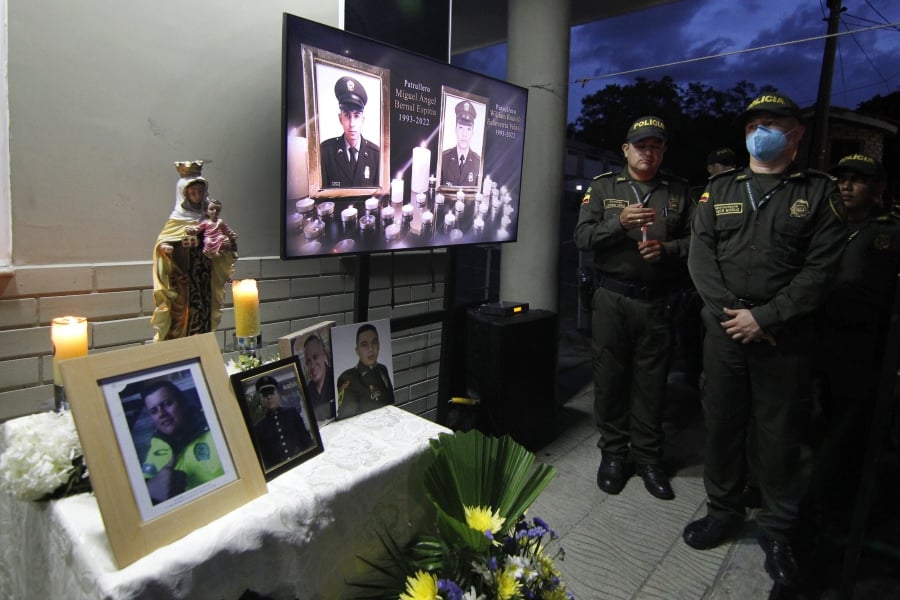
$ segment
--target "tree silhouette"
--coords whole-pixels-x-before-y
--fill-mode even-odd
[[[776,89],[768,85],[760,87],[746,81],[742,81],[727,91],[718,91],[700,82],[690,83],[685,87],[678,86],[670,76],[654,81],[639,77],[630,85],[611,85],[583,98],[581,115],[568,128],[570,137],[603,149],[618,150],[624,141],[627,129],[635,119],[647,115],[659,116],[666,123],[669,149],[664,160],[663,169],[687,179],[696,185],[707,181],[706,157],[709,152],[720,147],[729,147],[737,153],[740,162],[746,163],[743,134],[736,120],[753,98],[764,92]]]

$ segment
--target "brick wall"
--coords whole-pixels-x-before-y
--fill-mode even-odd
[[[14,274],[0,277],[0,420],[49,409],[53,404],[53,379],[50,319],[66,315],[86,316],[89,322],[89,350],[90,354],[151,342],[154,332],[148,321],[153,311],[151,263],[143,262],[28,267],[16,266]],[[279,337],[327,319],[346,324],[354,322],[356,259],[352,257],[283,261],[276,257],[240,258],[233,277],[258,279],[263,357],[275,355]],[[408,317],[442,309],[446,253],[410,252],[394,255],[374,255],[371,260],[369,319]],[[392,332],[392,343],[396,405],[434,421],[436,412],[441,336],[441,323]],[[226,286],[226,307],[217,335],[226,360],[234,355],[234,321],[231,306],[230,286]]]

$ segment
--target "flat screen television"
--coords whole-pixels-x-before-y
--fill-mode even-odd
[[[282,197],[282,259],[344,254],[353,254],[516,241],[527,103],[527,89],[286,13],[283,32]]]

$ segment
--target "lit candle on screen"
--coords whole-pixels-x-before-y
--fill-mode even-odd
[[[53,349],[53,360],[54,382],[57,386],[63,384],[58,364],[63,360],[84,356],[88,354],[88,345],[87,322],[85,317],[65,316],[52,319],[51,326],[51,338]]]
[[[301,198],[309,196],[309,189],[308,178],[309,174],[308,157],[308,143],[307,138],[298,136],[294,128],[287,140],[287,199]]]
[[[414,193],[423,193],[428,191],[430,163],[431,159],[431,152],[428,148],[422,147],[414,147],[412,155],[411,191]]]
[[[236,337],[252,337],[260,334],[259,301],[257,283],[254,279],[232,281],[232,286],[234,310]]]
[[[404,179],[396,178],[391,181],[391,202],[394,204],[402,204],[403,200],[404,190]]]
[[[482,188],[482,193],[486,195],[490,195],[492,188],[492,179],[489,175],[485,176]]]

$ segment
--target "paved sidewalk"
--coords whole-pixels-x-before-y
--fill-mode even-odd
[[[698,414],[687,423],[666,426],[668,435],[665,467],[674,475],[672,483],[677,499],[665,502],[649,495],[639,477],[632,477],[621,494],[610,496],[598,489],[595,479],[600,457],[592,415],[592,385],[588,383],[570,399],[562,409],[560,433],[552,443],[537,451],[538,459],[557,467],[557,477],[533,505],[530,514],[543,517],[559,534],[567,556],[559,565],[571,591],[580,599],[725,599],[736,600],[768,598],[772,583],[763,568],[764,555],[755,540],[753,523],[750,519],[738,541],[708,551],[696,551],[685,545],[680,535],[685,524],[705,514],[705,493],[702,480],[702,424]]]

